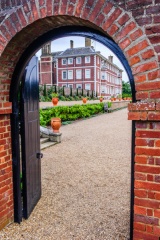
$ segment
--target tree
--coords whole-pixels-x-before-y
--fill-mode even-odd
[[[131,83],[127,82],[122,81],[122,95],[123,99],[125,97],[132,97],[131,88],[130,84]]]

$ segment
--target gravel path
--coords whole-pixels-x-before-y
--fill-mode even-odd
[[[32,240],[122,240],[129,239],[130,190],[130,166],[131,144],[131,122],[127,120],[127,110],[124,109],[119,111],[76,122],[72,124],[61,127],[62,137],[62,143],[49,148],[43,151],[44,155],[42,162],[42,197],[28,220],[24,220],[20,225],[15,223],[10,225],[0,232],[0,239],[21,240],[19,239]]]

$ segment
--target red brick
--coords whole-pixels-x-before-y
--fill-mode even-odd
[[[142,173],[138,173],[136,171],[134,175],[135,179],[140,180],[141,180],[145,181],[147,178],[146,174]]]
[[[158,175],[156,175],[155,178],[155,182],[160,182],[160,176]],[[159,172],[160,174],[160,169]]]
[[[148,199],[155,199],[155,192],[151,191],[148,191]]]
[[[140,42],[133,47],[128,50],[127,53],[130,57],[131,56],[134,55],[138,53],[142,50],[146,48],[148,46],[148,42],[145,40],[144,40]]]
[[[149,98],[149,93],[147,92],[142,91],[144,92],[136,92],[136,99],[138,100],[145,99]]]
[[[135,158],[135,162],[141,164],[147,164],[147,156],[142,156],[136,155]]]
[[[146,190],[136,189],[134,191],[135,196],[136,196],[140,198],[146,198],[147,196],[147,191]]]
[[[160,184],[156,183],[146,182],[144,182],[137,180],[135,182],[135,188],[140,189],[147,189],[145,190],[149,189],[148,190],[160,191]]]
[[[155,193],[155,198],[156,200],[160,200],[160,193]]]
[[[148,74],[148,78],[149,80],[153,80],[160,77],[160,70],[155,70],[157,71],[153,71],[149,73]]]
[[[105,2],[105,0],[98,0],[91,14],[90,15],[89,19],[91,22],[95,22],[93,21],[96,19],[97,15],[97,12],[98,14],[101,10]]]
[[[30,2],[32,11],[32,13],[35,21],[36,20],[39,18],[38,10],[36,6],[35,0],[33,0]]]
[[[130,57],[129,62],[131,66],[139,62],[140,62],[140,58],[137,56],[135,56],[131,58]],[[143,76],[144,76],[144,75],[143,74]]]
[[[153,216],[153,210],[151,209],[147,209],[147,216]]]
[[[159,14],[160,10],[160,6],[151,6],[146,9],[146,13],[147,15],[150,14],[157,14],[155,13]]]
[[[136,40],[138,40],[136,39],[140,37],[144,34],[143,33],[141,29],[137,29],[137,30],[133,32],[130,36],[131,40],[134,40],[132,41]]]
[[[146,16],[148,17],[143,17],[136,19],[137,23],[141,26],[145,25],[153,23],[152,22],[152,17],[148,16],[150,17]]]
[[[150,199],[145,199],[135,198],[135,205],[136,205],[149,208],[158,209],[159,209],[160,203],[154,200]]]
[[[141,232],[134,230],[133,239],[136,240],[159,240],[157,236],[156,238],[156,236],[145,232]]]
[[[153,61],[151,62],[142,64],[136,67],[133,67],[133,74],[141,73],[145,73],[143,72],[148,71],[154,69],[158,67],[157,62]]]
[[[159,90],[157,91],[153,91],[149,93],[151,94],[149,94],[151,99],[153,99],[160,98],[160,91]]]
[[[155,209],[154,212],[154,216],[160,218],[160,210],[159,209]]]
[[[159,15],[157,16],[153,16],[154,22],[155,23],[160,23],[160,20]]]
[[[124,14],[118,21],[118,22],[121,26],[125,24],[129,19],[129,18],[128,14]]]
[[[151,43],[154,44],[159,44],[159,42],[160,36],[159,36],[155,35],[157,36],[148,37]]]
[[[155,235],[159,237],[160,235],[160,227],[154,226],[153,227],[153,231]]]
[[[54,1],[51,0],[46,0],[46,6],[47,16],[52,16],[53,15],[53,11],[52,13],[53,9],[52,2]]]
[[[136,85],[136,90],[138,91],[147,90],[151,90],[154,89],[152,90],[160,88],[160,81],[155,81],[157,82],[149,82],[141,83]],[[146,66],[145,67],[146,69]]]
[[[154,140],[145,139],[137,138],[136,139],[135,144],[138,146],[148,146],[153,147],[154,145]]]
[[[119,40],[120,40],[126,36],[128,35],[128,33],[136,27],[136,24],[133,22],[130,23],[124,27],[120,33],[118,34],[117,35],[116,39]]]
[[[153,233],[153,226],[149,225],[146,225],[146,232]]]
[[[109,17],[103,25],[104,26],[102,26],[105,31],[110,27],[113,22],[117,19],[120,14],[121,14],[122,10],[121,10],[118,8],[117,7],[114,11]]]
[[[109,2],[107,2],[106,5],[103,10],[104,14],[108,15],[107,14],[109,13],[113,6],[113,4]]]
[[[136,111],[137,110],[143,110],[147,111],[151,110],[155,110],[155,103],[154,102],[146,103],[140,102],[136,102],[138,103],[132,103],[128,104],[128,110]]]
[[[138,75],[134,77],[135,81],[135,83],[145,82],[146,80],[146,75],[142,74],[144,75]]]
[[[153,175],[147,174],[147,181],[149,181],[153,182],[154,178]]]
[[[160,112],[157,112],[153,113],[155,112],[152,112],[148,113],[148,120],[153,120],[157,121],[160,120]]]
[[[134,229],[142,231],[145,231],[146,225],[142,223],[134,222]]]
[[[134,206],[134,213],[140,215],[146,215],[147,213],[147,209],[139,206]]]
[[[138,112],[129,112],[128,115],[128,120],[140,120],[140,113]]]
[[[147,123],[143,122],[136,122],[136,129],[141,128],[143,128],[141,129],[147,128]]]
[[[135,171],[137,172],[148,173],[155,174],[159,174],[160,172],[160,167],[155,166],[155,167],[141,165],[137,165],[136,163],[135,167]]]
[[[116,24],[112,24],[109,30],[108,29],[108,34],[111,36],[115,34],[119,28],[118,27]]]
[[[141,222],[147,224],[158,225],[159,220],[155,218],[146,216],[136,215],[135,213],[134,220],[136,222]]]

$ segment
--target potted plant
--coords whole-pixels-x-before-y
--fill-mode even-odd
[[[121,101],[122,99],[122,95],[120,93],[118,96],[118,100]]]
[[[58,103],[59,98],[58,100],[58,94],[56,93],[52,93],[52,102],[55,107]]]
[[[61,118],[56,117],[52,117],[54,118],[51,118],[51,126],[53,130],[54,133],[59,133],[59,130],[61,126]]]
[[[100,96],[99,99],[101,103],[103,100],[103,96]]]
[[[84,104],[87,102],[87,97],[83,97],[82,100]]]

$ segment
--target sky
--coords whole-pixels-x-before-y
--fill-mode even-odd
[[[68,37],[59,38],[56,40],[52,41],[51,47],[51,51],[54,52],[59,51],[63,51],[70,47],[70,40],[73,40],[74,42],[74,48],[79,47],[84,47],[85,45],[85,38],[83,37],[77,37],[72,36]],[[112,51],[102,44],[96,41],[92,40],[91,43],[91,44],[95,49],[96,51],[100,51],[102,55],[108,58],[109,55],[112,55],[113,57],[113,63],[117,65],[117,66],[123,70],[122,76],[122,80],[126,82],[129,81],[128,76],[123,66],[119,60],[116,56]],[[37,55],[39,58],[41,54],[41,50],[39,50],[36,55]]]

